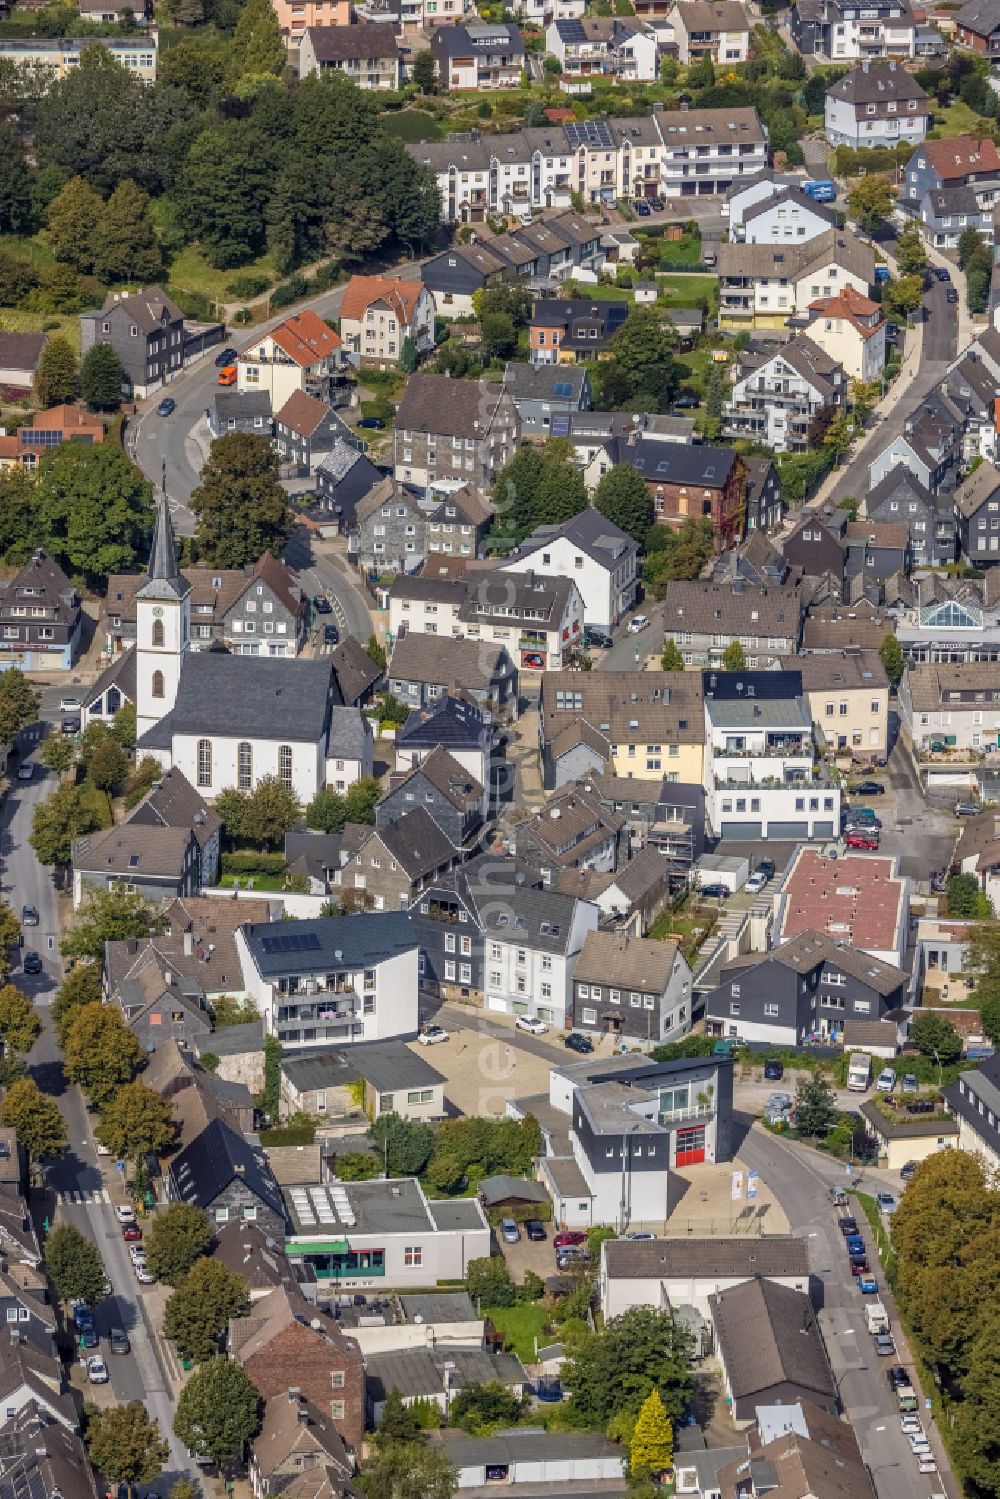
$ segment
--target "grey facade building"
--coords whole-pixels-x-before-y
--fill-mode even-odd
[[[992,566],[1000,562],[1000,471],[992,462],[984,461],[979,467],[965,478],[955,491],[954,504],[961,555],[970,563],[977,566]]]
[[[179,769],[165,769],[142,800],[128,816],[127,825],[133,827],[190,829],[199,847],[198,887],[202,888],[214,885],[218,873],[222,823],[220,818]]]
[[[340,439],[316,468],[315,475],[317,500],[316,517],[324,531],[327,524],[333,525],[340,534],[350,533],[356,523],[356,505],[383,480],[384,474],[360,450]]]
[[[354,524],[349,537],[349,556],[358,566],[368,571],[411,572],[421,564],[426,556],[428,508],[421,504],[413,490],[390,478],[382,477],[377,485],[366,493],[355,505]]]
[[[244,1139],[221,1120],[215,1119],[172,1161],[167,1179],[167,1193],[171,1201],[181,1201],[202,1209],[213,1224],[220,1227],[231,1221],[253,1222],[264,1232],[284,1244],[286,1216],[281,1192],[272,1174],[264,1152]]]
[[[218,438],[228,432],[237,431],[253,435],[271,437],[273,430],[273,421],[270,394],[266,391],[242,391],[233,388],[219,390],[214,394],[212,404],[205,412],[213,438]]]
[[[421,488],[433,487],[435,480],[448,479],[472,484],[489,492],[502,468],[518,448],[521,425],[510,392],[484,381],[450,380],[443,375],[419,373],[411,377],[396,414],[394,436],[394,462],[396,479]]]
[[[299,477],[308,477],[330,456],[339,441],[358,447],[363,447],[351,429],[328,403],[301,390],[293,393],[274,417],[274,444],[283,463],[292,466]]]
[[[392,777],[389,789],[376,807],[375,826],[380,829],[398,821],[416,808],[423,806],[455,848],[464,848],[474,839],[483,825],[484,789],[449,752],[438,746],[420,764],[409,771]]]
[[[387,673],[390,691],[411,709],[425,707],[442,696],[462,691],[499,718],[517,714],[518,672],[505,645],[466,638],[451,638],[400,629]]]
[[[751,588],[739,584],[728,586],[695,580],[670,582],[667,587],[664,609],[666,635],[674,639],[687,664],[716,664],[733,639],[739,640],[744,649],[748,668],[773,666],[781,657],[797,650],[801,625],[802,603],[797,593],[791,588]]]
[[[81,355],[85,356],[98,343],[111,344],[122,362],[128,393],[139,398],[145,397],[182,369],[185,356],[185,334],[182,312],[160,288],[155,287],[136,293],[110,293],[101,310],[81,314]]]
[[[908,469],[901,465],[889,472],[869,494],[866,501],[866,513],[869,520],[878,524],[906,523],[909,531],[909,542],[914,568],[922,565],[943,566],[955,562],[957,531],[953,506],[950,497],[935,498]]]
[[[646,1045],[677,1041],[691,1028],[691,971],[675,940],[659,941],[607,931],[589,932],[573,973],[573,1026]]]
[[[123,885],[132,891],[158,904],[163,897],[195,894],[201,887],[201,850],[192,828],[134,825],[128,823],[101,832],[89,833],[73,842],[74,903],[78,904],[86,887],[107,890]]]
[[[376,911],[407,911],[424,890],[448,874],[459,862],[459,854],[440,825],[431,815],[425,804],[419,804],[394,821],[389,821],[371,830],[356,854],[334,876],[334,885],[355,892],[351,899],[362,900],[367,908]]]
[[[80,642],[82,614],[80,595],[61,569],[43,548],[38,548],[7,584],[0,584],[0,672],[14,666],[27,671],[67,670],[74,665]]]

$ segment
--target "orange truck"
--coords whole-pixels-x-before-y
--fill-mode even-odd
[[[225,366],[220,370],[217,383],[221,386],[232,386],[236,384],[237,380],[237,365],[231,364]]]

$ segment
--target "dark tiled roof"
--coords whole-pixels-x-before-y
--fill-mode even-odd
[[[443,375],[431,374],[416,374],[411,377],[396,413],[395,426],[397,431],[409,430],[446,436],[483,437],[504,394],[503,386],[484,381],[452,380]]]
[[[331,659],[343,702],[350,706],[357,702],[382,676],[382,671],[359,641],[354,636],[347,636],[333,652]]]
[[[377,22],[357,22],[349,25],[311,27],[306,30],[318,62],[322,63],[358,59],[399,56],[399,48],[392,26]]]
[[[424,806],[415,808],[397,820],[372,831],[371,837],[382,845],[411,881],[416,881],[453,862],[457,851]],[[363,848],[358,856],[364,858]]]
[[[173,709],[139,744],[160,744],[162,737],[176,734],[318,742],[327,727],[331,702],[336,695],[331,661],[237,656],[207,651],[189,654],[185,660]]]
[[[830,1400],[836,1399],[836,1389],[819,1326],[809,1295],[767,1280],[754,1279],[712,1296],[710,1309],[733,1400],[749,1397],[786,1382]]]
[[[272,1176],[263,1152],[254,1148],[220,1119],[215,1119],[176,1157],[171,1166],[171,1174],[178,1196],[182,1201],[208,1209],[237,1176],[249,1190],[274,1212],[284,1218],[284,1206],[280,1191]]]

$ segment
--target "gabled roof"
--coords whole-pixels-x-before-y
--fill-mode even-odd
[[[178,1198],[186,1203],[208,1210],[236,1177],[272,1211],[284,1219],[284,1206],[280,1191],[272,1176],[264,1152],[254,1148],[223,1121],[215,1119],[171,1163],[171,1176]]]
[[[738,455],[734,449],[718,447],[705,444],[689,445],[650,438],[637,433],[632,439],[618,443],[619,461],[630,464],[647,482],[696,486],[700,488],[722,490],[728,482]]]
[[[337,25],[310,27],[306,31],[317,61],[322,64],[349,60],[400,56],[399,47],[392,26],[382,22],[355,22],[348,25]]]
[[[341,337],[309,308],[289,317],[266,335],[300,368],[308,368],[320,360],[331,356],[341,345]],[[366,29],[363,27],[318,28],[323,31],[347,32]],[[244,357],[252,360],[253,352],[248,350]],[[386,31],[390,29],[377,26],[375,30]]]
[[[772,195],[751,203],[741,214],[742,224],[746,226],[776,207],[783,207],[790,203],[804,209],[830,227],[836,227],[838,222],[837,212],[826,205],[811,199],[799,187],[789,186],[776,192]],[[688,0],[684,0],[684,10],[689,9]]]
[[[486,716],[478,707],[468,702],[446,694],[438,698],[429,708],[413,710],[396,736],[397,746],[433,748],[438,745],[453,749],[486,750],[489,739],[489,730]]]
[[[927,101],[927,94],[908,71],[899,63],[889,61],[880,63],[866,62],[854,67],[827,89],[825,97],[843,101],[853,105],[864,105],[886,101]],[[965,10],[993,2],[995,9],[1000,0],[972,0]],[[961,12],[955,19],[958,24],[962,25]]]
[[[446,436],[484,437],[505,394],[503,387],[486,381],[452,380],[443,375],[419,373],[411,377],[396,413],[395,426],[397,431],[409,430]]]
[[[121,308],[132,321],[146,334],[158,334],[166,323],[183,322],[183,315],[180,309],[160,288],[156,286],[132,293],[109,293],[101,310],[103,315]],[[101,314],[91,313],[87,317],[96,317]]]
[[[382,670],[372,658],[359,640],[352,636],[347,636],[332,653],[333,668],[344,704],[354,705],[383,675]]]
[[[419,764],[393,783],[391,789],[394,794],[411,781],[422,776],[432,785],[459,811],[465,811],[482,805],[483,787],[444,747],[438,745]]]
[[[968,520],[986,501],[996,499],[1000,486],[1000,471],[988,460],[984,460],[976,469],[962,480],[956,491],[954,500],[956,512]]]
[[[221,819],[181,771],[175,768],[169,768],[162,771],[158,779],[126,819],[129,825],[192,829],[200,846],[204,847],[221,828]]]
[[[381,302],[390,308],[402,325],[410,325],[414,317],[417,303],[423,289],[422,282],[379,276],[365,276],[354,274],[344,290],[340,314],[342,319],[359,320],[363,318],[369,307]]]
[[[95,832],[76,839],[73,844],[73,863],[76,870],[95,874],[142,878],[181,879],[190,857],[193,832],[190,827],[173,827],[127,823],[101,832]]]
[[[815,1312],[808,1295],[765,1279],[753,1279],[712,1296],[710,1309],[733,1401],[750,1397],[787,1382],[833,1402],[836,1398],[836,1388]]]
[[[80,614],[80,600],[77,591],[58,565],[44,548],[39,547],[0,592],[0,611],[8,615],[11,605],[17,600],[29,597],[33,603],[54,613],[48,617],[70,627]]]
[[[293,392],[275,416],[275,421],[298,435],[308,438],[313,436],[325,422],[333,418],[339,423],[340,420],[327,403],[303,390],[298,390]]]
[[[519,545],[515,554],[518,559],[537,554],[558,539],[564,539],[609,571],[615,570],[625,556],[638,551],[638,545],[630,536],[593,507],[589,507],[563,523],[539,527]]]
[[[36,371],[47,341],[46,335],[41,333],[17,333],[4,330],[0,332],[0,368],[28,371],[31,376]]]
[[[502,643],[492,643],[466,638],[452,638],[400,630],[386,674],[390,679],[423,684],[440,684],[453,693],[463,688],[472,691],[488,691],[493,683],[511,674],[514,669],[506,648]]]
[[[226,738],[271,739],[317,743],[328,728],[334,684],[331,697],[332,666],[329,659],[291,660],[274,657],[237,657],[206,650],[187,655],[173,709],[139,741],[140,747],[170,745],[173,735],[193,734]]]
[[[947,182],[964,178],[971,174],[978,176],[1000,175],[1000,153],[992,140],[967,136],[935,141],[926,140],[916,149],[915,158],[924,158],[941,180]]]
[[[751,24],[744,6],[736,0],[684,0],[683,4],[678,4],[671,15],[682,21],[688,33],[748,32]]]
[[[807,974],[823,964],[841,970],[883,997],[895,994],[901,986],[908,983],[908,975],[901,970],[843,942],[836,941],[831,935],[813,930],[804,930],[792,939],[761,955],[761,962],[775,962],[800,974]]]
[[[968,0],[953,17],[957,27],[987,38],[1000,28],[1000,0]]]
[[[266,1402],[261,1429],[252,1446],[254,1467],[267,1488],[273,1475],[278,1481],[288,1467],[310,1467],[319,1462],[337,1468],[346,1479],[353,1472],[353,1464],[332,1418],[299,1393],[276,1394]]]
[[[673,939],[662,941],[599,930],[587,934],[574,971],[574,981],[596,981],[601,984],[614,983],[628,988],[660,995],[664,993],[672,975],[679,944]]]
[[[418,806],[395,821],[372,829],[368,842],[380,843],[410,881],[418,881],[453,863],[456,858],[456,849],[424,806]],[[364,845],[358,856],[364,860],[365,850]]]

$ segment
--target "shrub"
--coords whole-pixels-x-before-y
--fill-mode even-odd
[[[249,850],[241,850],[223,854],[221,858],[222,870],[226,873],[245,873],[261,875],[283,875],[287,869],[287,862],[284,855],[276,853],[266,853]]]
[[[261,295],[268,290],[271,284],[270,278],[264,275],[254,274],[248,274],[236,278],[227,285],[227,292],[233,296],[242,299],[253,299]]]
[[[280,308],[288,306],[304,298],[308,292],[309,284],[304,276],[298,274],[278,286],[271,292],[270,303],[272,308]]]

